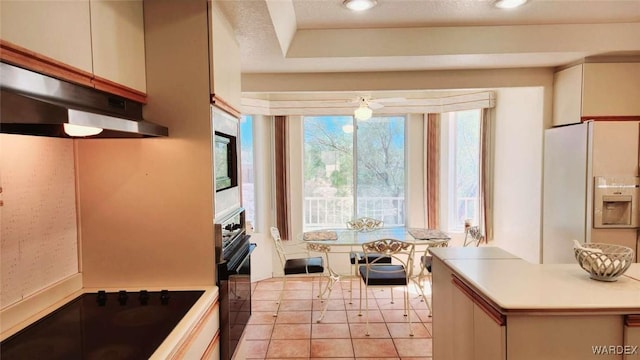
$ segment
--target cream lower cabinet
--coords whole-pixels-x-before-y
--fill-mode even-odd
[[[454,296],[453,291],[453,285],[451,282],[452,271],[438,258],[433,256],[432,271],[432,286],[433,340],[433,358],[440,360],[451,360],[455,359],[453,355],[454,328],[453,323],[453,300]]]
[[[452,283],[453,276],[451,271],[440,259],[433,257],[433,264],[433,338],[433,351],[434,359],[444,360],[487,359],[506,359],[506,333],[504,319],[494,309],[492,316],[488,315],[485,308],[487,305],[478,300],[468,289],[464,290]]]
[[[452,342],[453,348],[453,359],[460,360],[482,360],[486,359],[501,360],[506,359],[506,319],[456,278],[451,279],[454,283],[452,304],[453,320],[452,324],[453,332]]]
[[[454,282],[452,304],[451,343],[452,347],[450,356],[444,357],[459,360],[509,359],[526,360],[541,360],[622,359],[624,354],[623,344],[638,344],[639,328],[626,327],[624,331],[628,338],[623,341],[623,315],[558,315],[552,314],[502,315],[482,298],[454,276]]]
[[[474,319],[474,335],[473,339],[474,351],[474,359],[478,360],[487,359],[491,359],[502,360],[506,359],[506,326],[503,319],[497,319],[489,314],[485,308],[474,303],[474,309],[473,313]]]
[[[507,359],[535,360],[539,359],[558,360],[613,359],[622,359],[622,354],[608,352],[609,346],[619,346],[623,344],[623,316],[617,315],[597,315],[577,314],[570,315],[509,316],[507,330],[508,345],[507,350]]]
[[[187,336],[184,342],[180,347],[172,359],[181,359],[188,360],[195,359],[220,360],[220,353],[219,330],[220,326],[219,313],[219,305],[217,301],[208,309],[206,313],[198,322],[193,330]]]
[[[640,314],[638,315],[628,315],[626,318],[623,337],[624,337],[623,358],[625,360],[629,360],[636,359],[640,358]]]

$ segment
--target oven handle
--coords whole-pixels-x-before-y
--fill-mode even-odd
[[[239,269],[243,268],[244,264],[250,259],[251,254],[255,249],[257,246],[257,244],[255,243],[250,243],[249,246],[249,250],[245,257],[243,259],[239,264],[235,270],[234,268],[234,273],[239,274]]]

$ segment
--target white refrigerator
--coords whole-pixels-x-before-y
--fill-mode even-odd
[[[581,242],[596,242],[616,244],[631,247],[636,252],[636,262],[639,248],[638,225],[640,221],[640,206],[637,194],[640,190],[638,186],[640,141],[640,121],[588,121],[583,123],[553,128],[545,130],[544,160],[542,245],[543,263],[575,263],[572,240],[575,239]],[[603,224],[603,209],[608,210],[615,215],[616,220],[607,220],[607,213]],[[602,191],[609,192],[603,196]]]

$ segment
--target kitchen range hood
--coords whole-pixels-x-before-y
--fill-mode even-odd
[[[4,63],[0,63],[0,132],[5,133],[57,137],[70,137],[71,127],[88,130],[95,129],[98,134],[85,136],[81,138],[131,138],[169,136],[167,127],[142,120],[142,104],[128,99],[87,87],[74,84]]]

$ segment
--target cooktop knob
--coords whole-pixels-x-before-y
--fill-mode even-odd
[[[139,300],[141,305],[147,305],[149,300],[149,295],[147,290],[142,290],[140,291]]]
[[[126,305],[128,297],[128,295],[126,291],[124,290],[120,290],[118,293],[118,301],[120,304],[121,305]]]
[[[160,298],[162,306],[163,305],[167,305],[169,301],[169,291],[167,290],[161,290]]]
[[[107,298],[106,291],[104,290],[99,290],[98,293],[97,298],[97,302],[99,306],[105,306]]]

